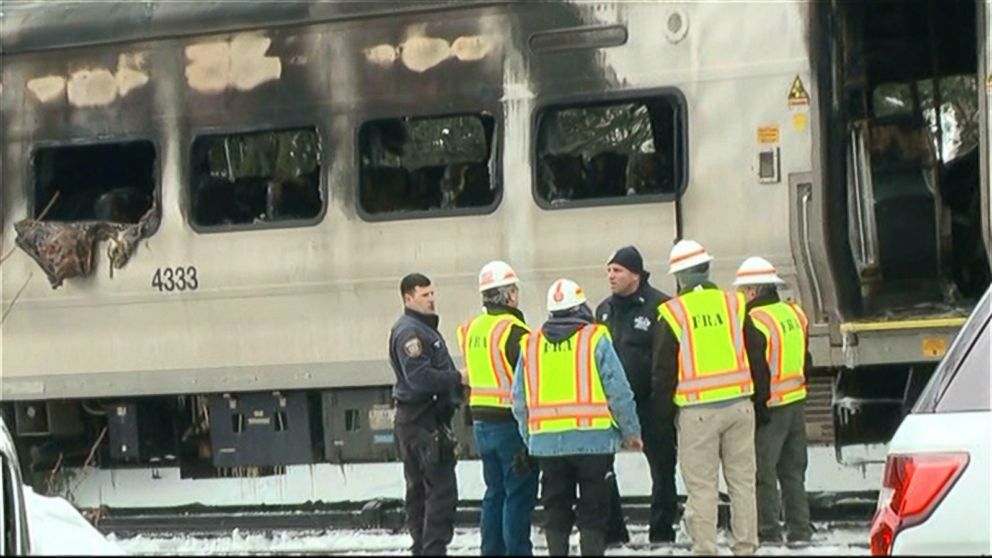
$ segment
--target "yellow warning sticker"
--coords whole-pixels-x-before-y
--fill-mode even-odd
[[[757,129],[757,140],[759,144],[771,144],[779,142],[779,127],[776,123],[772,125],[759,126]]]
[[[992,74],[987,75],[986,83],[987,89],[992,92]]]
[[[809,101],[809,97],[807,92],[800,77],[797,74],[791,86],[788,97],[788,104],[791,106],[799,106],[808,105]]]

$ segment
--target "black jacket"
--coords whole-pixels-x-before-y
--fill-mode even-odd
[[[653,360],[653,375],[652,406],[658,414],[656,419],[663,422],[672,422],[677,410],[674,399],[678,378],[678,362],[679,342],[669,325],[659,318],[659,324],[655,331],[652,344]],[[759,340],[760,333],[754,326],[753,321],[746,315],[743,326],[745,347],[748,355],[755,392],[751,401],[766,402],[769,396],[769,370],[764,358],[765,344]],[[718,289],[716,285],[706,281],[701,286],[706,289]],[[763,416],[765,405],[755,405],[756,411]],[[683,290],[679,294],[684,294],[688,290]]]
[[[657,321],[658,307],[671,297],[652,287],[644,276],[637,291],[628,296],[612,295],[601,302],[596,309],[595,317],[598,322],[607,326],[613,340],[613,345],[622,363],[639,409],[650,403],[650,398],[652,387],[652,338],[659,325]]]
[[[520,355],[520,343],[523,336],[527,333],[526,329],[514,324],[510,328],[503,350],[512,370],[514,370]],[[511,409],[505,409],[489,407],[470,407],[472,420],[499,422],[510,422],[514,421]],[[525,321],[524,315],[520,310],[507,306],[491,304],[486,304],[485,309],[487,314],[492,315],[511,314],[521,321]]]
[[[447,423],[463,399],[463,388],[460,374],[455,367],[443,338],[437,329],[439,318],[435,315],[425,315],[407,308],[391,329],[389,340],[390,361],[397,380],[392,391],[397,404],[396,422],[415,422],[433,410],[441,422]]]

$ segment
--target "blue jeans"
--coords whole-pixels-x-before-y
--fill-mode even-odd
[[[476,421],[473,426],[478,449],[482,459],[484,479],[487,487],[482,505],[481,524],[481,555],[486,556],[532,556],[531,529],[532,513],[537,501],[539,468],[533,463],[528,471],[520,473],[513,470],[514,457],[527,449],[520,437],[516,422],[486,422]]]

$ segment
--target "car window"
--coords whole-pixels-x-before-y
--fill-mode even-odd
[[[989,337],[992,333],[989,329],[991,288],[985,294],[958,334],[947,353],[918,399],[913,409],[914,413],[951,412],[967,410],[989,410]],[[964,395],[960,390],[976,392]],[[955,383],[959,385],[952,390]]]
[[[957,372],[937,401],[936,412],[953,412],[986,411],[990,410],[989,378],[990,372],[990,340],[992,333],[987,322],[975,342],[963,360]]]

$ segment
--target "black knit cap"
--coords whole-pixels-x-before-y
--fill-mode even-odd
[[[636,247],[631,245],[622,247],[614,252],[607,264],[618,264],[634,273],[643,274],[644,272],[643,259]]]

